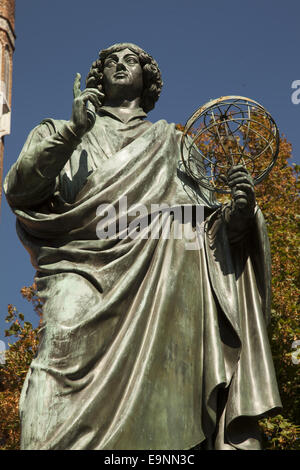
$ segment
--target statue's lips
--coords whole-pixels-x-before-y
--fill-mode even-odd
[[[118,72],[114,74],[114,78],[125,78],[129,75],[127,73],[123,72]]]

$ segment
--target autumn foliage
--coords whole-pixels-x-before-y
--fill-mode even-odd
[[[292,152],[291,145],[283,135],[280,142],[280,150],[276,165],[269,177],[256,187],[257,200],[265,216],[271,244],[272,260],[272,317],[269,334],[283,407],[282,415],[260,421],[264,437],[264,448],[272,450],[300,449],[300,373],[300,360],[292,349],[294,340],[300,340],[299,321],[299,238],[299,203],[298,180],[299,167],[290,163]],[[6,335],[14,339],[6,353],[6,363],[0,367],[0,449],[19,449],[20,427],[18,412],[18,404],[21,388],[30,363],[38,348],[38,328],[34,328],[13,306],[9,305],[7,319],[9,326]],[[22,295],[33,304],[34,309],[40,316],[42,306],[36,294],[35,285],[22,289]]]
[[[299,263],[299,224],[300,220],[299,201],[299,185],[298,178],[300,167],[296,165],[287,165],[293,149],[284,136],[280,143],[280,150],[276,166],[269,178],[256,188],[257,199],[266,219],[271,246],[272,262],[272,302],[270,334],[271,347],[283,405],[282,415],[272,419],[266,420],[261,423],[266,437],[266,445],[271,449],[300,449],[300,356],[296,354],[294,341],[300,340],[299,303],[299,282],[300,278]]]
[[[25,321],[23,314],[18,312],[16,308],[8,304],[8,312],[5,320],[11,325],[6,332],[6,336],[17,339],[10,344],[5,356],[5,364],[0,367],[0,450],[9,450],[19,449],[20,443],[20,425],[18,404],[23,383],[30,364],[37,351],[38,345],[38,328],[34,328],[30,322]],[[41,317],[41,309],[42,305],[36,295],[35,284],[30,287],[25,287],[21,289],[22,296],[32,303],[35,311]]]

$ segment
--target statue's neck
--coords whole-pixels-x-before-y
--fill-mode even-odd
[[[147,116],[143,109],[139,107],[130,108],[114,107],[113,107],[105,105],[100,108],[99,112],[102,113],[111,115],[115,117],[123,122],[127,123],[128,122],[132,119],[139,117],[140,118],[144,118]]]
[[[126,98],[117,96],[115,97],[106,97],[104,103],[103,103],[105,106],[116,107],[124,109],[128,108],[130,109],[139,108],[141,104],[141,97],[128,97]]]
[[[113,109],[115,114],[121,118],[121,120],[127,120],[129,116],[133,114],[136,111],[140,109],[140,104],[141,100],[139,96],[138,98],[128,99],[106,99],[104,103],[104,106]]]

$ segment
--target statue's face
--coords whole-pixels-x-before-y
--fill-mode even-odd
[[[131,51],[131,50],[127,48],[118,52],[114,52],[108,56],[106,58],[104,62],[103,77],[103,82],[105,94],[107,98],[121,96],[131,94],[136,97],[141,96],[143,89],[143,72],[139,60],[138,55]]]

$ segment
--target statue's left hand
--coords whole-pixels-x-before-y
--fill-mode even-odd
[[[234,213],[238,213],[243,216],[250,216],[250,217],[254,214],[255,200],[255,194],[253,181],[251,177],[246,168],[242,165],[236,165],[231,168],[228,172],[228,183],[231,189],[232,201],[232,210]]]

